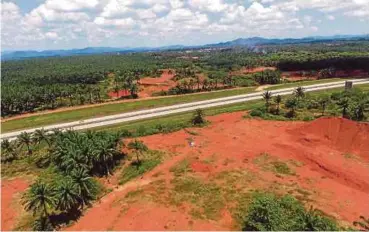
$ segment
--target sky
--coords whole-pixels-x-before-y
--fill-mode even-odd
[[[369,0],[219,0],[1,0],[1,50],[36,50],[65,49],[103,46],[116,47],[154,47],[180,44],[185,45],[197,45],[227,41],[239,38],[244,38],[258,36],[270,38],[299,38],[309,36],[347,34],[369,34]]]

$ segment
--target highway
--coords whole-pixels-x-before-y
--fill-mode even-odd
[[[78,130],[88,129],[97,127],[106,126],[127,122],[151,118],[192,111],[199,109],[204,109],[213,107],[222,106],[255,100],[264,98],[262,96],[263,92],[239,95],[195,102],[155,108],[154,109],[142,110],[132,112],[113,115],[65,123],[56,124],[47,126],[5,133],[1,135],[1,140],[6,139],[13,140],[23,132],[31,133],[38,129],[43,129],[47,130],[56,129],[65,130],[69,129]],[[315,91],[335,88],[340,87],[344,87],[346,81],[338,81],[329,83],[304,86],[305,92]],[[288,95],[293,93],[296,88],[287,88],[269,91],[274,95]],[[351,80],[354,85],[365,84],[369,84],[369,79],[357,79]]]

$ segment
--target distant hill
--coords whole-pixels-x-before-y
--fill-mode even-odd
[[[33,50],[19,51],[1,51],[1,60],[9,60],[42,57],[65,56],[84,55],[108,53],[113,53],[117,52],[121,53],[134,52],[157,51],[166,50],[191,49],[227,47],[266,45],[270,44],[281,45],[287,44],[308,43],[331,42],[338,41],[361,40],[369,40],[369,34],[367,35],[347,35],[325,36],[308,37],[295,39],[296,38],[275,39],[271,39],[260,37],[240,38],[230,41],[203,45],[193,46],[177,45],[158,47],[141,47],[133,48],[125,47],[121,48],[107,47],[88,47],[81,49],[57,50],[53,50],[37,51]]]
[[[275,39],[269,39],[260,37],[244,38],[240,38],[235,40],[213,44],[203,45],[206,47],[221,47],[244,46],[248,46],[263,45],[272,44],[281,45],[286,44],[309,43],[315,43],[324,42],[337,41],[360,40],[369,40],[369,35],[339,35],[335,36],[325,36],[309,37],[294,39],[295,38]]]

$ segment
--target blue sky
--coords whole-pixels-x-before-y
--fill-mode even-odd
[[[19,50],[34,49],[38,50],[79,48],[93,46],[131,47],[172,45],[176,44],[193,45],[210,43],[230,40],[242,37],[260,36],[274,38],[292,37],[296,38],[308,36],[344,34],[369,34],[369,0],[227,0],[78,0],[3,0],[1,4],[2,14],[2,50]]]

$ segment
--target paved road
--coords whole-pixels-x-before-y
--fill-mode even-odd
[[[195,102],[175,105],[146,110],[141,110],[133,112],[114,115],[78,121],[68,123],[64,123],[41,127],[6,133],[1,135],[1,140],[5,139],[12,140],[16,138],[21,132],[26,132],[30,133],[42,128],[46,130],[57,129],[65,130],[68,129],[80,130],[103,126],[106,126],[120,123],[133,121],[163,116],[171,114],[193,111],[196,109],[204,109],[218,106],[222,106],[237,103],[260,99],[262,99],[263,92],[258,92],[256,93],[246,94],[209,100]],[[304,87],[306,92],[335,88],[344,86],[345,81],[338,81],[329,83],[312,85]],[[284,88],[286,89],[273,90],[271,91],[273,95],[287,95],[292,94],[295,88]],[[369,79],[355,79],[357,80],[350,80],[356,85],[369,83]]]

